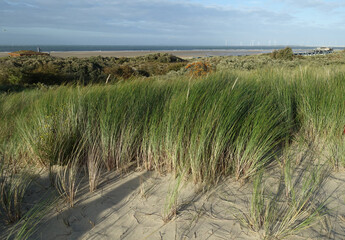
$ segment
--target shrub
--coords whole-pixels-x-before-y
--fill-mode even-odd
[[[185,60],[168,53],[158,53],[154,54],[150,54],[145,56],[135,58],[131,61],[135,60],[134,61],[138,60],[141,61],[145,61],[163,63],[172,63],[181,62],[185,62]]]
[[[118,78],[124,79],[128,79],[136,75],[136,73],[134,70],[134,69],[127,65],[123,65],[125,66],[115,66],[108,68],[106,68],[104,72],[107,74],[110,74]]]
[[[19,69],[12,67],[10,68],[4,69],[6,68],[0,69],[0,85],[17,85],[22,83],[22,80],[24,76],[22,72]]]
[[[286,48],[279,50],[275,50],[271,53],[271,57],[274,59],[291,60],[293,60],[294,56],[292,49],[290,47],[286,47]]]
[[[212,72],[212,66],[208,63],[200,61],[199,62],[195,62],[187,65],[185,68],[189,73],[190,76],[193,77],[200,77],[205,76],[209,73]]]
[[[141,64],[137,67],[138,69],[138,74],[141,76],[150,77],[148,76],[159,75],[164,75],[171,71],[177,71],[184,67],[187,64],[184,62],[162,63],[152,62],[148,62],[148,63]]]

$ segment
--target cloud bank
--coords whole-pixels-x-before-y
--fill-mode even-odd
[[[228,1],[212,1],[192,0],[188,1],[172,0],[61,0],[57,1],[49,0],[0,0],[0,44],[121,44],[200,45],[223,45],[227,42],[232,45],[241,45],[258,44],[262,45],[275,44],[314,44],[319,45],[324,43],[341,44],[344,37],[344,4],[340,1],[313,0],[301,1],[294,0]]]

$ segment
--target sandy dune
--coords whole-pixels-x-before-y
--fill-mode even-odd
[[[135,172],[122,176],[113,173],[104,175],[99,188],[93,193],[88,193],[88,187],[84,181],[79,191],[76,206],[68,209],[60,200],[54,207],[54,211],[45,217],[45,222],[40,224],[33,239],[115,239],[158,239],[261,239],[260,233],[253,232],[241,224],[235,216],[238,211],[246,212],[249,208],[252,189],[250,184],[242,185],[233,179],[227,179],[204,193],[202,186],[193,184],[189,181],[183,183],[179,196],[177,216],[167,222],[163,222],[164,209],[167,203],[166,198],[168,192],[173,188],[174,180],[171,175],[161,176],[153,172]],[[330,175],[323,194],[331,196],[328,202],[330,211],[328,218],[330,224],[318,224],[308,229],[297,236],[292,236],[287,239],[345,239],[345,233],[345,196],[343,188],[345,181],[345,175],[341,172]],[[32,199],[42,195],[50,185],[46,177],[35,182],[31,194]],[[269,177],[272,182],[278,181],[278,176],[272,172]]]

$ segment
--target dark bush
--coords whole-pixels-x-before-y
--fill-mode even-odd
[[[144,70],[140,69],[139,68],[138,73],[140,76],[149,77],[150,75],[150,73]]]
[[[168,63],[185,62],[187,61],[181,58],[180,58],[168,53],[157,53],[155,54],[151,54],[144,56],[131,59],[132,60],[142,61],[147,62]]]
[[[110,74],[117,78],[124,79],[128,79],[136,75],[136,73],[134,70],[134,69],[127,65],[123,65],[125,66],[114,66],[110,68],[107,68],[103,71],[107,74]]]
[[[286,47],[286,48],[279,50],[275,50],[271,53],[271,57],[274,59],[291,60],[293,60],[294,56],[294,54],[291,48],[290,47]]]

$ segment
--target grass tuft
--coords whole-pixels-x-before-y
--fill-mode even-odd
[[[253,181],[253,191],[250,209],[250,212],[236,215],[244,225],[256,232],[262,232],[264,239],[282,239],[298,233],[302,230],[306,229],[323,220],[328,212],[326,205],[328,199],[321,194],[323,186],[329,174],[329,168],[327,165],[310,163],[304,166],[296,165],[291,159],[287,159],[284,164],[279,183],[275,191],[272,191],[272,183],[267,183],[263,178],[263,173],[258,174]]]
[[[24,170],[19,173],[12,172],[14,171],[8,167],[5,167],[4,164],[3,159],[0,159],[0,214],[3,215],[7,224],[11,224],[17,222],[22,216],[22,204],[25,193],[29,186],[32,180],[32,176],[29,172]]]

